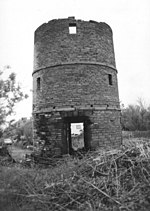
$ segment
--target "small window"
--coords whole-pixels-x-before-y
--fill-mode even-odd
[[[108,74],[109,85],[112,85],[112,75],[110,74]]]
[[[69,34],[76,34],[76,23],[69,23]]]
[[[41,88],[41,80],[39,76],[37,79],[37,90],[40,90]]]

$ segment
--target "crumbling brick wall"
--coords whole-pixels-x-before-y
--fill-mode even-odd
[[[33,82],[33,99],[34,137],[35,141],[39,140],[45,142],[51,152],[51,156],[70,153],[70,146],[67,137],[67,127],[72,122],[83,122],[85,127],[85,143],[86,149],[94,149],[100,147],[111,146],[118,147],[121,143],[120,108],[119,101],[117,75],[114,52],[112,33],[111,28],[106,24],[93,21],[85,21],[77,20],[72,17],[64,19],[53,20],[40,26],[35,32],[35,40]],[[75,26],[76,33],[69,33],[69,27]]]

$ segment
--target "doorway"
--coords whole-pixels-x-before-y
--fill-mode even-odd
[[[75,116],[71,116],[69,117],[65,117],[63,123],[63,144],[62,142],[63,152],[65,154],[74,154],[75,152],[82,151],[86,151],[90,150],[90,134],[91,136],[90,125],[91,123],[88,117],[84,116],[79,116],[73,117]]]
[[[84,137],[84,124],[83,122],[80,122],[76,123],[70,123],[71,137],[71,148],[75,151],[77,151],[85,148]]]

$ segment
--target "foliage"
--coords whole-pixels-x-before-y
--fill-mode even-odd
[[[14,72],[10,73],[6,80],[2,77],[3,75],[3,71],[0,71],[0,106],[0,127],[6,122],[6,118],[14,112],[14,108],[15,104],[28,97],[29,96],[23,93],[19,84],[17,86],[16,81],[16,75]]]
[[[23,132],[23,133],[25,137],[26,141],[28,144],[32,144],[32,120],[31,120],[27,121],[28,122],[24,125]]]
[[[10,123],[8,127],[3,131],[3,137],[6,138],[12,138],[10,139],[15,140],[15,146],[16,144],[17,146],[19,141],[19,145],[22,146],[22,147],[27,145],[31,145],[33,144],[32,137],[32,121],[33,120],[25,118],[27,119],[25,121],[21,121],[23,120],[21,119],[16,122],[12,122],[12,124]],[[21,122],[21,125],[17,124],[20,122]]]
[[[123,130],[136,131],[134,130],[143,131],[150,130],[150,107],[146,108],[146,107],[140,98],[137,105],[130,105],[126,108],[122,108],[122,118],[121,123],[122,121],[122,126]]]
[[[138,138],[139,140],[139,138],[146,139],[150,139],[150,130],[146,130],[148,131],[122,131],[122,138],[125,139],[129,139],[134,138],[134,139]]]
[[[3,210],[15,210],[23,210],[21,211],[30,210],[39,210],[43,211],[52,210],[65,211],[67,210],[92,211],[129,210],[149,211],[150,205],[150,147],[149,143],[140,141],[135,143],[129,143],[122,148],[117,150],[114,150],[91,152],[86,155],[81,159],[77,158],[67,157],[60,159],[55,167],[50,167],[47,169],[36,166],[33,168],[21,168],[15,167],[11,168],[2,167],[0,171],[0,184],[1,182],[0,202],[3,207]]]
[[[17,140],[22,142],[22,145],[26,146],[27,145],[31,145],[33,143],[32,138],[32,120],[30,119],[31,120],[27,120],[27,122],[20,127],[16,128],[16,130]],[[24,137],[23,139],[21,138]]]

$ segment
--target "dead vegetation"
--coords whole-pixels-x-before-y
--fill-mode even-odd
[[[149,142],[140,140],[141,141],[128,141],[121,149],[104,151],[90,152],[81,158],[81,154],[79,158],[65,157],[58,161],[56,167],[42,168],[36,165],[32,168],[26,168],[22,166],[6,167],[1,167],[0,178],[0,205],[3,211],[12,210],[20,211],[32,210],[30,211],[38,210],[42,211],[57,210],[66,211],[73,210],[96,211],[100,210],[104,211],[113,210],[129,211],[130,210],[146,211],[150,209],[150,146]]]

